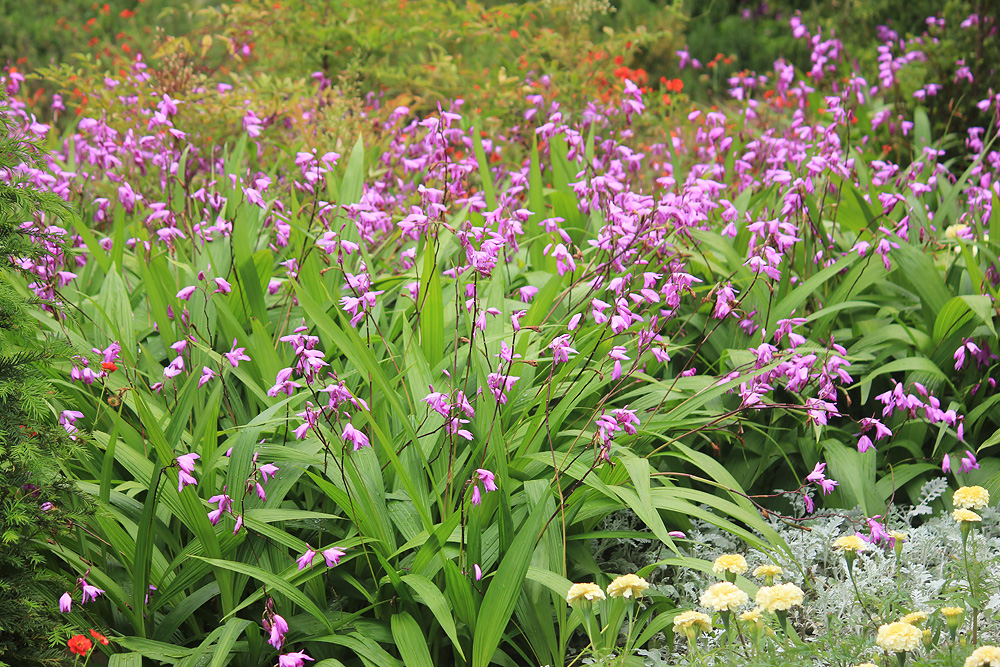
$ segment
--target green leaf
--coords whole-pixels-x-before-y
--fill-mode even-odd
[[[415,591],[422,601],[430,610],[452,642],[459,655],[464,659],[464,654],[459,641],[456,626],[447,600],[435,584],[425,577],[418,574],[408,574],[401,577],[402,581]]]
[[[531,513],[519,530],[510,547],[506,552],[484,597],[477,620],[472,653],[472,667],[488,667],[506,629],[520,594],[532,556],[543,518],[544,505],[540,503],[532,509]]]
[[[390,622],[394,643],[399,651],[404,663],[408,667],[434,667],[428,647],[428,643],[415,619],[406,612],[400,612],[392,615]]]
[[[246,563],[196,556],[192,556],[214,566],[249,576],[282,593],[318,621],[331,632],[335,632],[335,628],[325,613],[299,589],[289,583],[281,576]]]
[[[996,335],[992,320],[992,299],[985,295],[968,295],[951,298],[939,311],[936,318],[933,331],[934,342],[939,343],[948,336],[956,333],[961,326],[975,317],[982,323],[988,326],[992,333]]]
[[[861,507],[867,517],[878,513],[881,506],[884,510],[881,498],[877,497],[874,491],[876,482],[876,473],[875,466],[876,454],[872,451],[862,454],[854,447],[849,447],[835,440],[827,439],[822,444],[826,460],[831,470],[830,477],[838,480],[841,493],[845,493],[845,498]]]
[[[130,653],[120,653],[112,654],[109,658],[108,667],[142,667],[142,654],[137,652]]]

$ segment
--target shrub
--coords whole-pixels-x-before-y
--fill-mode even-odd
[[[11,114],[5,96],[0,95],[0,256],[18,260],[0,269],[0,484],[0,626],[0,665],[40,665],[52,660],[55,653],[47,649],[49,638],[59,623],[49,604],[51,593],[61,579],[54,570],[46,568],[44,542],[66,534],[70,523],[81,519],[79,498],[59,464],[73,456],[76,449],[64,429],[52,424],[51,399],[54,387],[38,365],[54,363],[64,351],[64,346],[37,338],[38,301],[26,298],[22,275],[33,275],[25,266],[54,266],[64,253],[64,239],[52,231],[72,218],[69,209],[59,197],[26,183],[21,169],[42,166],[42,153],[21,130]],[[63,414],[63,421],[71,426],[74,416]]]

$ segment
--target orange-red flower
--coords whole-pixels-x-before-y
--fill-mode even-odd
[[[77,634],[70,638],[67,642],[70,651],[81,656],[86,656],[87,652],[93,647],[92,641],[81,634]]]
[[[92,628],[89,632],[92,637],[98,642],[103,645],[108,645],[109,641],[107,637],[93,629]]]

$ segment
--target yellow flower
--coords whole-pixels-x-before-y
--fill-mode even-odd
[[[972,511],[967,509],[955,509],[952,514],[953,518],[956,522],[963,523],[979,522],[983,519],[979,515]]]
[[[961,487],[953,493],[953,505],[956,507],[971,510],[981,510],[989,505],[989,494],[987,490],[980,486]]]
[[[762,611],[759,607],[755,607],[740,614],[739,619],[740,621],[756,623],[762,620]]]
[[[598,585],[592,583],[578,583],[572,585],[567,594],[566,600],[568,604],[572,605],[576,602],[583,600],[590,601],[607,599],[604,592]]]
[[[648,582],[634,574],[628,574],[619,577],[612,581],[607,590],[608,595],[612,597],[620,597],[629,598],[642,596],[644,591],[649,587]]]
[[[734,584],[729,582],[719,582],[711,586],[703,592],[700,598],[700,602],[703,606],[708,607],[717,612],[728,611],[734,611],[739,607],[746,605],[749,601],[748,595]]]
[[[900,620],[902,622],[917,626],[927,620],[928,616],[926,612],[920,611],[916,611],[906,615]]]
[[[741,555],[735,554],[726,554],[718,557],[715,561],[712,568],[715,574],[722,574],[726,572],[739,575],[744,573],[748,568],[745,558]]]
[[[941,614],[948,618],[956,616],[964,615],[964,608],[958,607],[943,607],[939,610]]]
[[[865,550],[867,545],[863,539],[856,535],[846,535],[848,536],[843,536],[834,541],[832,546],[837,549],[841,549],[846,552],[856,553]]]
[[[779,576],[783,573],[783,569],[776,565],[768,564],[764,564],[755,569],[752,574],[756,577],[772,577]]]
[[[695,632],[712,630],[712,622],[710,617],[703,613],[695,611],[686,611],[677,615],[674,619],[674,631],[677,633],[685,633],[692,628]]]
[[[768,587],[762,587],[758,589],[755,600],[758,606],[769,612],[786,611],[792,607],[801,605],[804,598],[804,593],[799,587],[791,583],[786,583]]]
[[[992,645],[987,645],[976,649],[965,661],[964,667],[1000,667],[1000,648]]]
[[[900,622],[895,622],[890,624],[883,625],[879,628],[876,641],[880,647],[889,652],[898,653],[915,650],[920,645],[922,637],[921,631],[910,623]]]

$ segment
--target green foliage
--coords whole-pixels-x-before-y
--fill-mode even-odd
[[[54,609],[55,589],[64,579],[45,565],[39,544],[66,532],[69,522],[79,518],[73,486],[61,472],[59,463],[75,454],[75,447],[61,428],[53,424],[49,399],[53,386],[39,369],[40,364],[50,364],[65,350],[37,339],[37,303],[24,296],[25,281],[10,268],[0,268],[0,664],[13,666],[51,664],[58,654],[48,649],[49,639],[58,623]],[[39,230],[36,222],[40,215],[51,224],[70,217],[68,206],[50,193],[40,191],[21,179],[19,168],[41,164],[38,148],[20,135],[8,113],[6,97],[0,97],[0,171],[9,177],[0,184],[0,257],[44,259],[45,253],[59,250],[60,239]]]

